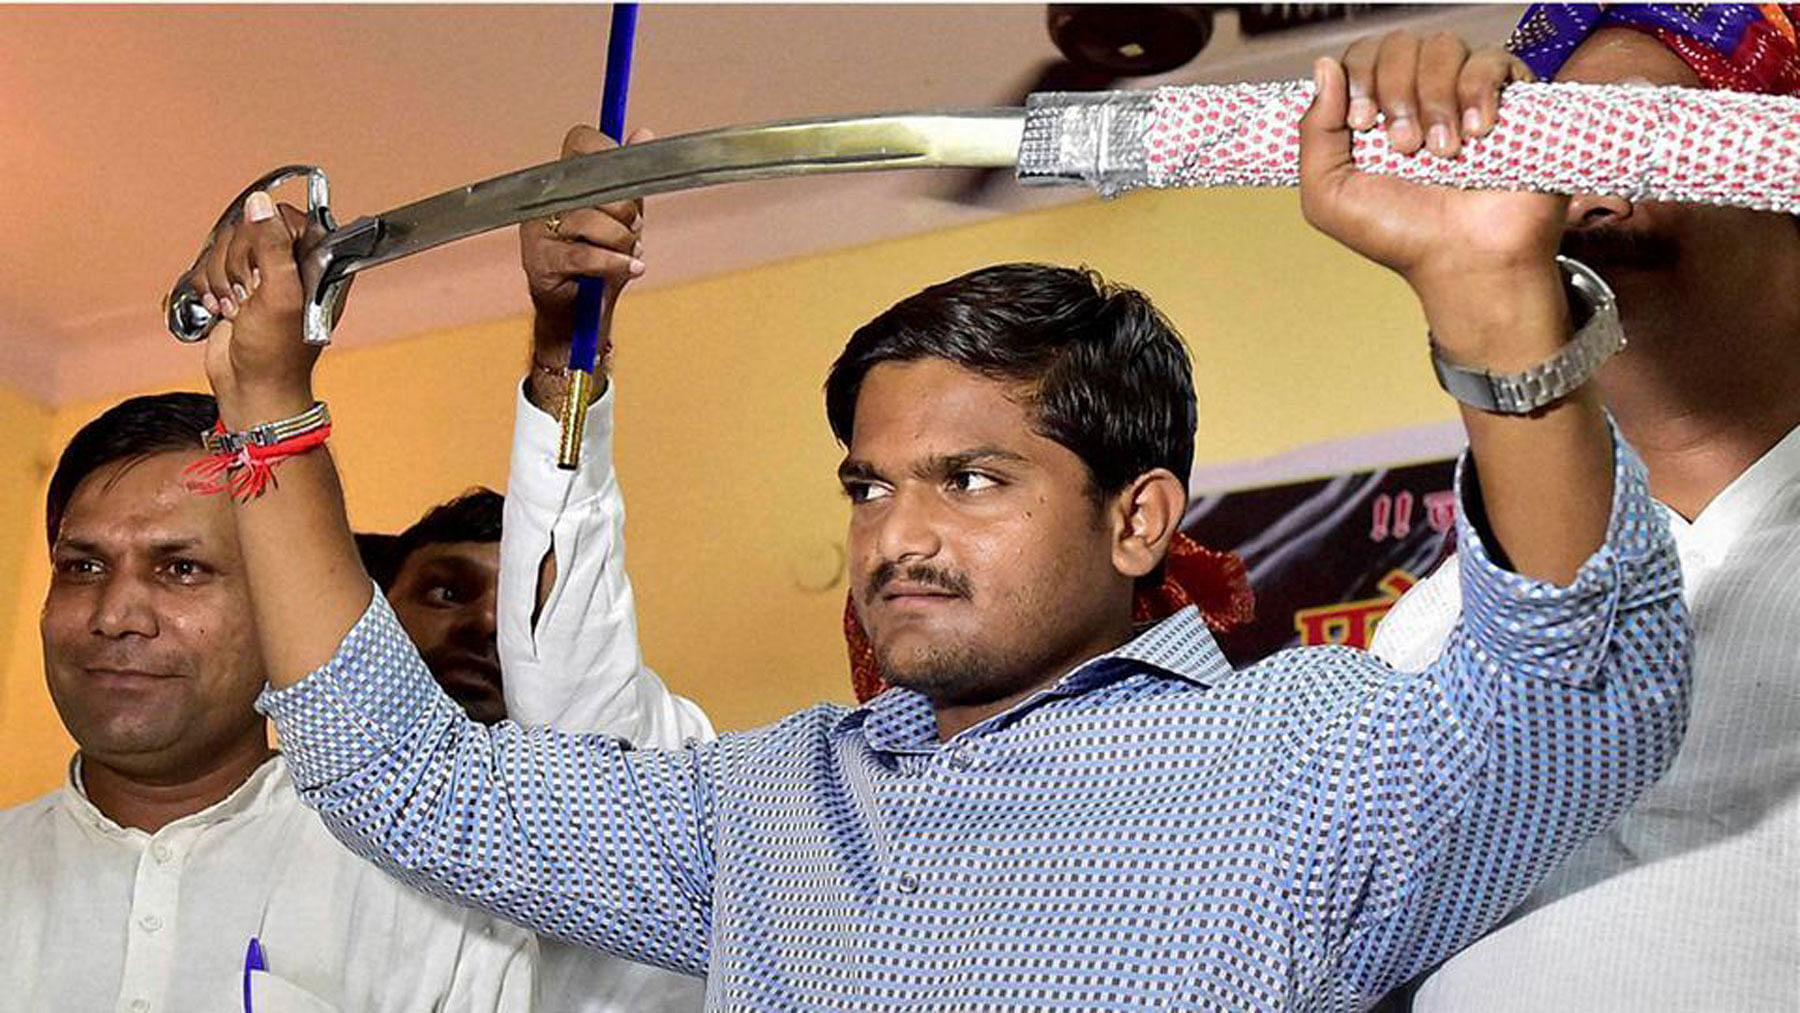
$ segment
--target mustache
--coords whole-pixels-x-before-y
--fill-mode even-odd
[[[1670,271],[1681,262],[1680,245],[1668,236],[1612,227],[1599,227],[1566,231],[1562,238],[1559,252],[1598,270],[1608,267],[1652,271]]]
[[[865,595],[866,599],[875,597],[896,580],[904,578],[908,582],[932,588],[960,597],[967,598],[972,596],[972,588],[967,576],[948,569],[917,563],[904,567],[892,561],[880,564],[873,572]]]

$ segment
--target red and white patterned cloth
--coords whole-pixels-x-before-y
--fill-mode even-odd
[[[1510,85],[1503,94],[1497,124],[1487,136],[1466,141],[1459,157],[1405,156],[1390,149],[1382,129],[1358,133],[1354,158],[1361,169],[1419,181],[1467,188],[1610,194],[1631,199],[1705,203],[1793,213],[1800,210],[1800,98],[1669,87],[1533,83]],[[1153,93],[1153,115],[1144,139],[1144,185],[1155,187],[1228,186],[1292,186],[1298,184],[1299,122],[1314,93],[1310,82],[1165,87]]]

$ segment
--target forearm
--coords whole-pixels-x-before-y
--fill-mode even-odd
[[[269,682],[277,688],[289,686],[328,661],[371,600],[371,586],[354,546],[337,471],[328,450],[322,446],[281,463],[276,478],[259,497],[237,501],[236,521],[251,602]],[[310,390],[220,393],[220,417],[231,431],[299,414],[314,402]]]
[[[1492,926],[1582,841],[1617,818],[1673,762],[1685,723],[1690,649],[1678,561],[1634,453],[1619,444],[1605,542],[1565,587],[1527,579],[1496,566],[1486,534],[1467,518],[1459,519],[1459,557],[1465,610],[1445,652],[1421,678],[1404,681],[1383,724],[1399,729],[1380,744],[1393,752],[1375,765],[1394,779],[1380,786],[1375,827],[1367,831],[1378,866],[1378,895],[1359,897],[1351,919],[1366,943],[1348,948],[1364,961],[1352,974],[1376,992],[1436,963]]]
[[[570,382],[568,361],[574,322],[574,314],[540,308],[534,312],[532,353],[524,388],[528,399],[533,406],[554,418],[561,418]],[[607,369],[611,312],[606,312],[601,322],[600,348],[596,358],[593,383],[589,395],[590,406],[604,394],[608,386]]]
[[[560,734],[504,722],[491,728],[473,722],[438,688],[384,601],[375,599],[328,665],[288,690],[267,693],[259,705],[276,720],[301,796],[348,847],[428,892],[477,906],[534,929],[631,957],[693,972],[703,965],[712,876],[710,753],[633,751],[610,736]]]
[[[1503,565],[1524,576],[1566,585],[1605,537],[1612,496],[1613,443],[1591,382],[1556,403],[1529,415],[1501,415],[1464,407],[1462,414],[1478,476],[1483,517],[1497,544]],[[1442,285],[1417,285],[1432,334],[1452,361],[1502,373],[1518,372],[1554,356],[1565,346],[1571,334],[1570,311],[1559,271],[1552,263],[1495,274],[1490,282],[1463,272]]]

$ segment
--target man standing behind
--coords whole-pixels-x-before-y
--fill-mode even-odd
[[[1569,203],[1562,249],[1592,266],[1617,290],[1630,347],[1599,371],[1596,384],[1622,430],[1646,460],[1650,485],[1674,531],[1696,633],[1694,702],[1689,732],[1674,767],[1631,811],[1572,856],[1503,926],[1434,973],[1419,989],[1414,1008],[1433,1011],[1792,1010],[1800,999],[1800,581],[1800,245],[1800,219],[1776,213],[1581,196]],[[1791,94],[1800,89],[1800,62],[1787,9],[1744,5],[1538,5],[1522,18],[1512,45],[1538,75],[1569,81],[1715,87]],[[1455,137],[1456,117],[1444,108],[1466,53],[1454,40],[1393,38],[1361,42],[1347,55],[1356,89],[1391,119],[1410,122],[1413,147],[1435,123]],[[1436,654],[1462,611],[1455,565],[1449,565],[1401,599],[1379,628],[1371,650],[1402,669],[1420,669]],[[1418,66],[1416,85],[1400,68]],[[1506,58],[1487,52],[1474,63]]]

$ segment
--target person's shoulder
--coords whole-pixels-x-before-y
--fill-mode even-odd
[[[60,788],[29,801],[0,810],[0,836],[9,837],[28,833],[47,824],[67,803],[65,790]]]

